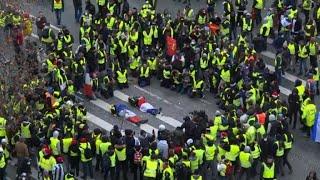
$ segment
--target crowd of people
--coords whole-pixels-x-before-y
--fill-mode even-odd
[[[291,175],[293,170],[288,158],[294,139],[290,129],[296,128],[298,118],[306,135],[310,137],[310,130],[314,123],[317,110],[313,100],[319,92],[318,87],[319,74],[317,61],[318,45],[315,40],[320,24],[320,9],[318,4],[312,5],[311,0],[303,0],[302,7],[297,7],[295,0],[276,0],[263,20],[261,14],[265,9],[265,0],[254,0],[251,8],[246,0],[236,0],[235,5],[229,0],[223,1],[223,14],[217,17],[214,1],[208,0],[207,7],[195,12],[189,4],[175,17],[166,11],[162,13],[156,11],[156,1],[147,0],[140,9],[130,7],[128,1],[98,0],[96,9],[90,0],[86,0],[85,10],[82,14],[82,0],[73,0],[75,9],[75,20],[79,25],[79,47],[75,43],[75,38],[65,26],[57,33],[52,29],[44,14],[40,13],[36,20],[37,32],[48,56],[28,83],[23,85],[23,90],[17,93],[21,97],[17,103],[1,105],[2,113],[0,119],[0,136],[2,147],[0,151],[0,177],[4,180],[6,165],[11,158],[17,158],[17,178],[27,179],[31,172],[30,167],[34,165],[39,169],[38,179],[70,180],[75,179],[82,174],[81,178],[94,178],[94,170],[102,174],[105,179],[129,179],[129,174],[135,179],[190,180],[211,179],[252,179],[257,178],[269,180],[285,175],[284,167],[287,166]],[[214,117],[208,117],[204,111],[194,111],[184,117],[184,123],[173,131],[168,131],[164,125],[159,125],[159,131],[149,134],[142,129],[139,133],[127,128],[123,134],[116,124],[110,133],[100,128],[90,129],[87,122],[86,108],[82,103],[77,101],[77,92],[83,91],[85,96],[90,99],[112,97],[114,88],[129,88],[128,76],[136,78],[139,86],[144,87],[154,83],[182,94],[186,94],[191,98],[203,98],[206,90],[215,95],[220,109],[216,111]],[[284,70],[294,71],[295,63],[300,63],[300,74],[304,73],[308,78],[306,86],[298,79],[287,101],[281,100],[279,86]],[[10,9],[0,13],[0,28],[7,30],[25,27],[22,15]],[[260,53],[266,49],[267,38],[275,38],[274,45],[277,49],[274,73],[268,69]],[[61,14],[64,8],[64,0],[53,0],[51,6],[57,17],[57,24],[61,24]],[[308,17],[313,9],[315,18]],[[304,22],[298,12],[304,12]],[[307,59],[310,59],[310,68],[307,68]],[[311,173],[310,178],[317,177]]]

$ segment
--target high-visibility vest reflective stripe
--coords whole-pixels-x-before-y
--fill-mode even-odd
[[[222,69],[221,73],[221,77],[223,81],[229,83],[230,81],[230,75],[231,77],[230,72],[230,70],[226,70]]]
[[[283,156],[284,154],[284,148],[282,147],[280,147],[280,145],[279,141],[274,142],[277,144],[276,156],[279,157]]]
[[[163,77],[166,79],[170,79],[171,73],[171,71],[169,70],[164,69],[163,72]]]
[[[217,146],[214,145],[210,146],[205,146],[205,154],[206,160],[213,160],[215,155],[216,147]]]
[[[149,31],[149,35],[146,31],[143,31],[143,32],[144,40],[143,38],[144,45],[151,45],[152,43],[152,38],[153,32],[151,28]]]
[[[106,58],[105,54],[103,50],[101,50],[100,49],[99,54],[98,64],[105,64],[105,58]]]
[[[149,77],[149,72],[150,70],[149,69],[151,68],[147,67],[146,69],[143,67],[141,67],[140,70],[140,77],[145,77],[145,78]]]
[[[288,141],[290,140],[289,139],[287,135],[288,134],[284,134],[285,139],[284,144],[285,147],[283,148],[287,149],[291,149],[292,147],[292,140]],[[293,136],[291,133],[291,140],[293,137]]]
[[[144,172],[144,175],[145,177],[156,178],[157,174],[158,165],[158,161],[156,160],[147,160],[146,163],[146,168]]]
[[[84,41],[84,44],[86,48],[87,53],[91,48],[91,43],[89,39],[84,37],[83,36],[82,41]]]
[[[56,138],[52,137],[50,139],[50,147],[52,150],[53,155],[59,155],[59,152],[57,148],[57,144],[61,142]]]
[[[54,2],[54,6],[53,4],[54,8],[55,9],[62,9],[63,4],[62,0],[53,0]]]
[[[154,38],[158,38],[158,27],[156,26],[152,26],[153,32],[153,36]]]
[[[263,178],[270,179],[274,178],[275,174],[275,163],[273,163],[271,167],[269,167],[263,162],[262,164],[264,168],[263,174]]]
[[[63,49],[63,43],[59,38],[57,41],[57,50],[59,51]]]
[[[125,161],[126,159],[126,148],[124,148],[121,150],[115,149],[115,152],[119,161]]]
[[[249,19],[249,22],[247,22],[247,18],[243,17],[242,20],[242,24],[243,22],[242,26],[242,30],[245,31],[250,32],[252,29],[252,19]]]
[[[114,10],[116,5],[114,2],[111,6],[111,3],[108,3],[107,5],[107,9],[108,9],[110,14],[114,14]]]
[[[126,70],[122,73],[121,71],[117,71],[117,72],[118,78],[117,76],[118,83],[127,83],[127,76],[126,78],[127,74],[127,70]]]
[[[63,147],[63,151],[64,153],[68,153],[69,149],[70,146],[73,138],[69,137],[71,138],[63,138],[62,141]]]
[[[26,139],[31,138],[31,133],[29,128],[31,124],[29,123],[25,126],[23,122],[21,125],[21,136],[24,138],[28,138]]]
[[[239,155],[239,159],[240,161],[241,167],[246,168],[250,168],[252,164],[251,165],[250,158],[250,153],[248,153],[241,151]]]

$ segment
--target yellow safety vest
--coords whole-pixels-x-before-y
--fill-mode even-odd
[[[120,161],[125,161],[126,159],[126,148],[124,148],[121,150],[115,149],[115,152],[117,156],[119,162]]]
[[[157,68],[157,60],[153,58],[154,59],[148,59],[147,64],[148,62],[148,65],[152,71],[155,71]]]
[[[0,137],[2,137],[6,136],[6,119],[5,119],[2,117],[0,117]]]
[[[138,47],[136,44],[135,46],[132,50],[130,45],[129,47],[128,45],[128,56],[129,58],[133,58],[134,56],[134,55],[138,54]]]
[[[144,45],[151,45],[152,43],[152,39],[153,31],[151,28],[149,31],[149,35],[146,31],[143,31],[143,32],[144,40],[143,38]]]
[[[140,70],[140,77],[143,77],[148,78],[149,77],[149,73],[150,69],[148,66],[145,70],[144,67],[141,67]]]
[[[201,175],[192,175],[191,178],[191,180],[202,180],[203,179]]]
[[[163,179],[161,180],[168,180],[164,178],[167,176],[165,175],[169,174],[169,180],[174,180],[173,169],[170,167],[166,167],[168,168],[164,169],[163,174]]]
[[[273,163],[271,167],[269,167],[263,162],[262,164],[264,168],[263,177],[263,178],[270,179],[274,178],[275,174],[275,164]]]
[[[313,75],[313,79],[316,81],[319,81],[319,76],[320,76],[318,67],[315,68],[316,73],[317,74]]]
[[[255,150],[251,151],[252,158],[255,159],[259,158],[260,156],[260,152],[261,152],[260,148],[258,144],[256,144],[254,145],[254,149]]]
[[[226,70],[222,69],[221,73],[221,77],[224,82],[229,83],[230,81],[230,75],[231,77],[230,72],[230,70]]]
[[[67,154],[69,150],[69,148],[73,139],[74,138],[68,137],[70,138],[64,138],[62,139],[63,149],[63,153],[66,153]]]
[[[140,63],[141,58],[139,55],[137,58],[133,58],[131,64],[130,62],[130,66],[129,64],[131,70],[136,70],[138,67]]]
[[[146,168],[144,172],[144,177],[155,178],[156,178],[157,174],[158,166],[158,161],[156,160],[147,160],[146,163]]]
[[[202,90],[203,89],[202,85],[204,81],[202,80],[201,80],[197,82],[195,80],[194,83],[193,87],[194,85],[194,89]]]
[[[119,40],[119,45],[121,49],[121,53],[127,53],[128,40],[127,42],[126,40],[124,44],[122,41],[122,40]]]
[[[198,18],[198,24],[203,25],[206,23],[206,19],[207,19],[205,15],[203,16],[199,15]]]
[[[298,91],[298,94],[301,100],[302,100],[302,96],[304,95],[305,91],[305,87],[302,85],[296,87]]]
[[[106,58],[105,54],[103,50],[99,50],[99,55],[98,64],[102,65],[105,64],[106,60],[105,62]]]
[[[301,58],[307,58],[308,57],[307,50],[305,45],[300,45],[299,48],[298,56]]]
[[[250,153],[248,153],[241,151],[239,155],[239,158],[241,167],[246,168],[250,168],[252,164],[251,165],[250,158]]]
[[[230,149],[229,153],[228,150],[225,155],[226,159],[227,159],[231,161],[235,161],[239,154],[239,152],[240,150],[238,145],[232,145],[234,144],[230,145]]]
[[[311,10],[312,4],[311,5],[311,0],[303,0],[302,6],[304,10]]]
[[[260,10],[264,9],[263,8],[264,3],[263,0],[257,0],[256,3],[255,8]]]
[[[104,6],[106,1],[107,0],[98,0],[98,5],[100,6]]]
[[[276,155],[278,157],[280,157],[284,155],[284,148],[282,147],[280,147],[280,145],[279,141],[277,141],[275,142],[277,146]]]
[[[289,43],[288,46],[289,51],[290,55],[295,55],[295,44],[293,43]]]
[[[139,35],[140,34],[136,31],[135,33],[130,33],[130,41],[135,42],[137,42]]]
[[[317,48],[318,50],[316,43],[310,43],[309,46],[309,55],[313,56],[317,55],[317,51],[318,53]]]
[[[0,15],[0,28],[3,28],[6,24],[6,15],[5,17],[2,13],[2,15]]]
[[[63,5],[63,4],[62,0],[53,0],[54,3],[53,8],[56,10],[62,9]]]
[[[268,37],[270,34],[270,30],[271,28],[268,23],[265,23],[261,26],[260,31],[260,35],[262,35],[264,37]],[[266,31],[263,30],[266,29]]]
[[[85,149],[87,149],[87,148],[91,150],[91,145],[88,143],[80,143],[80,145],[79,149],[81,154],[81,159],[80,157],[82,163],[83,162],[87,162],[91,160],[93,159],[91,158],[87,159],[85,156]]]
[[[54,166],[55,166],[56,162],[55,158],[52,156],[50,157],[48,158],[50,159],[45,159],[44,157],[40,157],[39,165],[41,168],[50,172],[52,171]]]
[[[104,20],[107,21],[107,28],[108,30],[112,30],[114,25],[116,21],[117,20],[113,17],[112,17],[108,20],[109,19]]]
[[[53,41],[52,37],[51,36],[52,31],[50,28],[48,31],[48,37],[46,38],[42,36],[41,41],[45,43],[52,43]]]
[[[60,143],[59,139],[57,138],[51,137],[50,140],[50,147],[52,150],[53,155],[59,155],[60,154],[58,148],[57,149],[57,144]]]
[[[196,156],[199,161],[199,164],[202,165],[203,163],[203,158],[205,154],[205,150],[201,149],[195,149],[194,152]]]
[[[63,41],[59,39],[57,41],[57,50],[59,51],[63,49]]]
[[[25,126],[23,122],[21,125],[21,136],[27,139],[31,138],[31,133],[29,128],[31,124],[29,123]]]
[[[98,150],[99,148],[100,154],[100,155],[104,155],[108,150],[111,145],[111,143],[109,142],[102,142],[99,147]]]
[[[196,157],[193,158],[195,159],[190,159],[190,167],[192,172],[193,172],[199,168],[199,159]]]
[[[125,84],[123,83],[127,83],[127,70],[125,70],[122,74],[122,72],[118,70],[117,72],[117,76],[119,77],[117,77],[118,83]]]
[[[210,58],[204,59],[206,58],[200,58],[200,65],[201,69],[206,69],[208,67],[209,59]]]
[[[285,147],[283,148],[287,149],[291,149],[292,147],[292,140],[288,141],[290,140],[289,139],[287,135],[288,134],[284,134],[285,139],[284,144]],[[293,137],[293,136],[291,133],[291,140]]]
[[[91,48],[91,43],[89,39],[85,37],[84,37],[80,40],[84,41],[84,43],[87,53]]]
[[[205,154],[206,160],[214,160],[215,153],[216,149],[216,147],[214,144],[211,146],[207,146],[209,145],[205,146]]]
[[[171,73],[171,71],[169,70],[164,69],[163,72],[163,77],[166,79],[170,79]]]

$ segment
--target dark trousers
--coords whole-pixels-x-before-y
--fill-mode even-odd
[[[259,9],[255,9],[256,13],[256,25],[259,25],[262,21],[261,10]]]
[[[277,174],[281,173],[281,175],[284,174],[283,165],[283,156],[279,157],[276,157],[275,159],[276,173]]]
[[[129,88],[128,83],[118,83],[119,90],[120,89],[128,88],[128,86]]]
[[[239,176],[239,179],[241,179],[244,173],[245,175],[246,173],[246,180],[249,180],[251,177],[251,168],[241,168]]]
[[[305,17],[304,25],[305,24],[309,21],[309,17],[310,11],[308,10],[303,10],[303,13]]]
[[[60,25],[61,23],[61,18],[62,10],[58,9],[53,10],[55,11],[56,18],[57,22],[57,25]]]
[[[122,170],[123,178],[121,179],[125,180],[129,179],[127,177],[128,168],[127,170],[127,161],[118,161],[116,167],[116,179],[119,180],[120,178],[120,173]]]
[[[102,168],[101,162],[102,164],[102,159],[101,155],[96,155],[96,162],[95,169],[97,172],[100,168],[100,165]]]
[[[93,171],[92,160],[86,162],[82,162],[83,172],[84,176],[83,174],[83,179],[87,179],[86,178],[89,172],[89,174],[91,179],[93,179]]]
[[[317,56],[315,55],[310,55],[310,65],[313,67],[311,68],[315,68],[318,67],[317,58]]]
[[[283,159],[283,166],[287,165],[290,171],[292,171],[292,167],[289,161],[288,160],[288,155],[291,149],[285,149]]]
[[[293,129],[297,128],[296,127],[297,120],[298,114],[298,112],[293,110],[291,110],[290,109],[289,114],[290,121],[289,122],[291,126],[293,120]]]
[[[77,23],[81,22],[80,21],[80,18],[82,14],[82,7],[80,6],[75,6],[74,9],[75,12],[74,17]]]
[[[73,171],[74,175],[78,176],[79,174],[79,164],[80,160],[78,156],[69,156],[70,168],[72,173]]]
[[[141,165],[134,164],[132,168],[133,174],[133,179],[135,180],[139,180],[137,179],[142,180],[143,180],[143,170]]]
[[[116,172],[115,167],[107,167],[109,168],[105,168],[104,171],[105,171],[104,176],[104,180],[107,180],[109,175],[110,172],[110,180],[114,180],[115,178],[115,170]]]

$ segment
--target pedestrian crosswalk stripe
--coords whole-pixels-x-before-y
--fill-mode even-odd
[[[88,112],[87,113],[87,117],[88,121],[108,131],[111,131],[113,129],[113,125],[98,117]]]
[[[110,109],[111,105],[104,101],[99,99],[95,100],[89,101],[93,104],[110,113],[111,113]],[[147,123],[143,123],[145,124],[141,124],[139,127],[144,130],[148,133],[152,134],[152,132],[154,129],[156,133],[158,130],[158,129],[152,126]]]
[[[155,117],[160,120],[174,127],[177,127],[182,125],[183,124],[179,121],[171,117],[167,116],[160,114],[162,115],[158,114],[160,115],[156,115]],[[122,92],[117,90],[114,91],[114,96],[125,102],[129,102],[128,101],[129,96]]]

